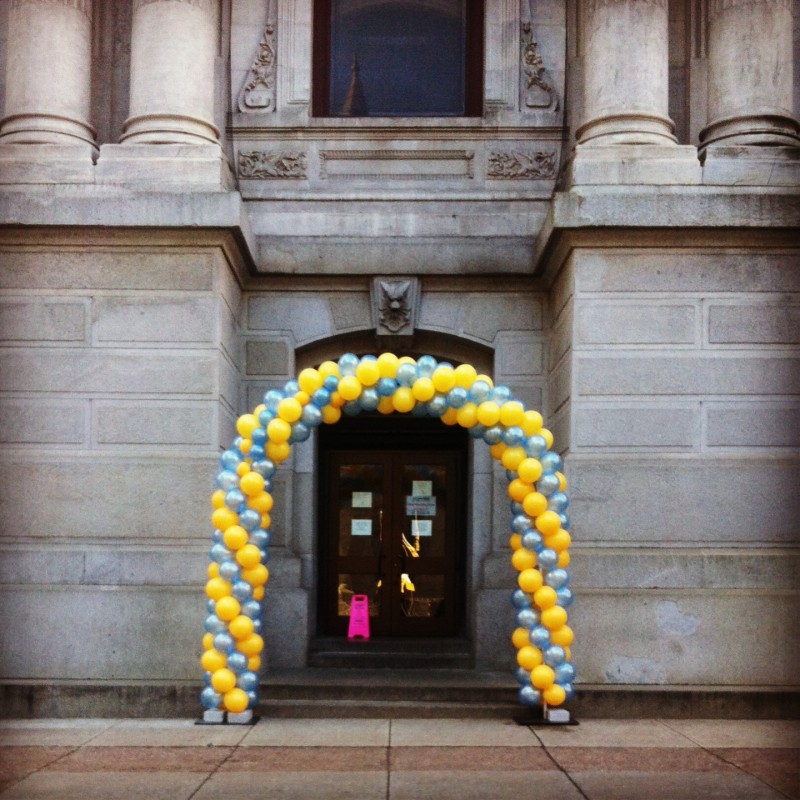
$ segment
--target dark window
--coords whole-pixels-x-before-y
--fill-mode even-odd
[[[313,110],[314,116],[480,116],[482,112],[483,60],[483,1],[468,0],[318,0],[315,4],[314,37]]]

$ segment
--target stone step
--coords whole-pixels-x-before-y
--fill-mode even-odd
[[[367,640],[349,640],[343,637],[315,637],[309,645],[308,664],[313,668],[342,669],[459,669],[468,670],[472,669],[474,661],[469,640],[459,638],[441,639],[404,639],[378,638]]]

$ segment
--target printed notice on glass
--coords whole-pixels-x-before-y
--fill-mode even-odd
[[[432,537],[432,520],[415,520],[412,520],[411,530],[413,537]]]
[[[412,495],[415,497],[428,497],[433,494],[432,487],[432,481],[412,481]]]
[[[372,520],[368,519],[355,519],[351,521],[351,536],[372,536]]]
[[[406,515],[411,517],[422,516],[427,516],[432,517],[436,515],[436,509],[437,505],[435,496],[406,496]]]
[[[372,508],[372,492],[360,491],[352,492],[352,508]]]

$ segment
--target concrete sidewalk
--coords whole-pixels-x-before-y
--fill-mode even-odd
[[[574,727],[526,727],[500,719],[263,719],[253,726],[200,726],[189,720],[42,720],[0,720],[0,799],[5,800],[192,800],[268,798],[272,800],[506,800],[580,800],[678,800],[762,800],[800,797],[800,722],[781,720],[587,720]]]

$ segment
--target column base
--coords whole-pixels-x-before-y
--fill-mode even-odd
[[[611,145],[645,145],[668,146],[677,144],[677,140],[673,133],[674,125],[669,118],[646,111],[634,111],[630,113],[607,114],[592,119],[576,130],[576,139],[580,144],[600,147]]]
[[[202,188],[209,191],[232,191],[235,187],[234,176],[219,144],[126,144],[102,145],[96,171],[96,183],[101,184],[122,184],[128,187],[164,191]]]
[[[93,161],[94,147],[88,144],[22,144],[8,143],[0,138],[0,184],[78,184],[93,183],[95,179],[95,166]]]
[[[732,117],[715,120],[700,132],[701,150],[713,146],[777,146],[800,147],[800,123],[791,117],[781,114],[764,113]]]
[[[568,186],[583,185],[699,185],[702,180],[702,171],[695,146],[661,145],[611,145],[607,146],[578,144],[567,167],[566,180]]]
[[[797,187],[800,183],[800,148],[796,147],[732,146],[714,145],[704,149],[703,184],[707,185],[738,186],[772,186]]]

